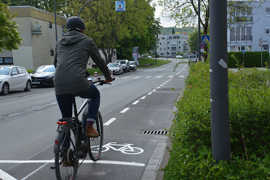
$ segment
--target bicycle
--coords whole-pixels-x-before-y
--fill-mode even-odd
[[[67,119],[62,119],[57,122],[58,125],[57,130],[57,136],[54,143],[55,166],[51,168],[55,170],[57,180],[75,180],[78,170],[79,166],[83,163],[88,153],[91,160],[95,161],[99,160],[102,152],[103,140],[103,124],[102,117],[100,112],[98,112],[98,118],[94,124],[94,128],[98,131],[99,137],[89,138],[86,135],[86,128],[84,123],[79,120],[79,116],[83,111],[83,115],[87,113],[87,107],[89,99],[84,100],[84,101],[77,112],[77,107],[75,97],[73,97],[73,101],[74,117]],[[91,83],[101,85],[107,84],[102,80],[98,79],[98,80]],[[94,145],[96,151],[92,151]]]

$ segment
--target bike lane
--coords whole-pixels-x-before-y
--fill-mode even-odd
[[[147,132],[152,132],[161,130],[165,131],[170,127],[173,116],[173,108],[180,91],[184,90],[184,79],[173,78],[164,86],[155,88],[153,92],[150,95],[146,94],[138,99],[137,103],[128,104],[128,109],[122,113],[124,109],[119,109],[119,114],[112,113],[103,118],[106,123],[113,115],[116,119],[111,124],[105,127],[104,136],[105,136],[104,145],[110,149],[103,153],[102,159],[96,163],[88,160],[80,167],[77,180],[100,179],[105,180],[110,179],[114,180],[125,179],[131,179],[138,180],[143,178],[145,174],[145,170],[149,167],[149,163],[154,152],[159,148],[158,144],[166,142],[167,137],[163,135],[147,134]],[[26,179],[40,180],[55,179],[54,170],[50,170],[50,167],[53,166],[53,153],[52,146],[45,151],[32,158],[37,162],[26,164],[27,163],[16,164],[16,167],[11,169],[10,173],[15,175],[20,172],[16,177],[23,180]]]

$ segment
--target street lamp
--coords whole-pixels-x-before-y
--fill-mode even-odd
[[[198,60],[201,61],[201,54],[200,50],[201,46],[201,37],[200,30],[201,32],[200,27],[200,13],[201,15],[200,10],[200,0],[198,0]]]

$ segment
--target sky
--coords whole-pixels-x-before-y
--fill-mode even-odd
[[[175,21],[167,16],[166,17],[164,12],[162,12],[163,8],[162,6],[158,5],[157,0],[153,0],[152,3],[152,4],[156,4],[155,18],[160,18],[161,26],[166,27],[170,27],[175,26],[176,22],[175,24]]]

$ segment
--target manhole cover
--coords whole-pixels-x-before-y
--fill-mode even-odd
[[[168,131],[166,130],[145,130],[144,129],[143,134],[148,135],[167,135],[168,133]]]

